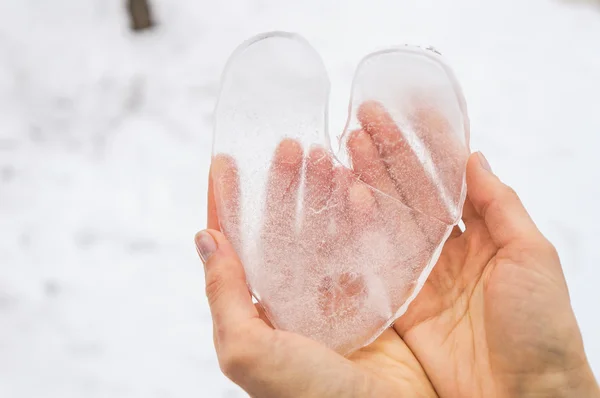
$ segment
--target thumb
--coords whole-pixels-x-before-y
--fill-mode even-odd
[[[510,187],[501,182],[499,178],[493,173],[486,159],[480,151],[470,155],[467,165],[467,171],[466,175],[468,195],[476,211],[484,221],[492,239],[498,247],[504,247],[515,241],[526,242],[539,241],[544,239],[529,215],[515,191]]]
[[[216,334],[218,340],[225,340],[227,336],[236,330],[241,323],[253,318],[258,318],[258,313],[254,305],[246,283],[245,273],[242,265],[232,245],[221,232],[214,230],[206,230],[198,233],[195,237],[196,247],[199,255],[205,266],[206,293],[210,307]]]
[[[205,268],[206,293],[213,321],[214,340],[220,367],[224,374],[244,388],[248,388],[247,383],[247,373],[252,366],[257,366],[264,350],[264,336],[270,329],[263,321],[257,322],[259,315],[257,310],[253,303],[247,286],[243,267],[232,245],[221,232],[214,230],[206,230],[198,233],[195,237],[196,248]]]

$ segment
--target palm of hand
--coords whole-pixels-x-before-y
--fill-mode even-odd
[[[395,330],[391,328],[385,331],[372,343],[354,352],[345,358],[315,342],[296,334],[275,330],[279,344],[293,349],[285,349],[290,354],[295,355],[298,362],[305,365],[312,362],[319,371],[319,378],[323,383],[316,382],[317,388],[305,396],[334,397],[343,396],[354,397],[377,396],[395,396],[399,394],[409,397],[437,397],[436,392],[419,362]],[[291,396],[304,396],[299,394]]]
[[[393,326],[415,354],[441,396],[519,396],[535,386],[544,385],[551,392],[555,386],[544,376],[568,370],[579,371],[587,366],[578,329],[569,302],[567,289],[555,250],[537,231],[525,212],[517,215],[523,218],[523,233],[531,232],[529,239],[515,231],[497,232],[491,235],[482,216],[478,215],[469,199],[465,206],[464,217],[467,231],[455,233],[446,244],[439,260],[423,289],[406,314]],[[513,192],[508,189],[506,200],[519,201]],[[489,206],[484,212],[500,212],[498,208]]]

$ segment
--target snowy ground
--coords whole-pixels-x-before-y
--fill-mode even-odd
[[[212,347],[210,318],[203,292],[203,273],[191,241],[194,233],[205,226],[205,190],[211,138],[211,116],[221,69],[236,44],[256,33],[276,29],[301,32],[321,53],[332,77],[332,131],[343,127],[351,76],[358,61],[365,53],[399,43],[432,44],[445,54],[464,85],[472,120],[472,146],[485,152],[495,171],[518,191],[539,225],[559,249],[592,365],[600,376],[600,244],[600,214],[597,207],[600,191],[600,47],[600,8],[597,3],[541,0],[483,2],[475,0],[433,1],[249,1],[154,0],[159,30],[137,38],[129,34],[121,0],[0,0],[0,396],[9,398],[132,397],[240,397],[244,394],[220,375]]]

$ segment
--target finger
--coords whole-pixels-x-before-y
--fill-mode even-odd
[[[270,301],[282,300],[285,295],[294,284],[297,269],[291,265],[299,247],[296,230],[299,185],[301,178],[303,159],[303,149],[297,141],[290,139],[283,139],[275,151],[268,176],[263,228],[260,243],[261,259],[262,265],[252,277],[269,287],[262,290],[267,294]]]
[[[208,228],[213,229],[220,230],[230,238],[235,247],[239,236],[240,195],[238,170],[233,158],[226,155],[219,154],[212,159],[209,177],[208,208]]]
[[[472,155],[469,159],[467,167],[467,183],[469,195],[474,208],[484,221],[492,239],[497,246],[504,247],[515,241],[535,241],[544,239],[527,212],[514,190],[501,182],[492,172],[488,163],[483,155],[479,152]]]
[[[232,246],[221,232],[213,230],[206,230],[196,234],[195,241],[198,253],[205,266],[205,275],[206,291],[213,322],[213,336],[220,367],[224,374],[232,380],[246,389],[250,387],[246,376],[251,367],[260,368],[273,330],[262,320],[259,313],[254,305],[246,283],[245,273],[241,263]],[[253,373],[258,377],[259,371]]]
[[[244,269],[233,247],[223,234],[214,230],[206,230],[198,233],[195,238],[198,253],[205,266],[205,274],[206,292],[215,329],[216,337],[219,344],[228,338],[237,328],[240,324],[254,318],[259,318],[259,314],[253,304],[252,299],[247,287]]]
[[[281,142],[276,150],[271,166],[267,188],[264,231],[267,236],[289,239],[293,238],[293,232],[295,228],[297,205],[297,197],[301,174],[303,159],[303,151],[301,146],[296,140],[286,139]]]
[[[380,154],[371,136],[362,130],[358,130],[351,133],[348,142],[348,149],[351,156],[354,171],[362,181],[381,192],[372,192],[378,205],[378,214],[383,217],[387,218],[387,223],[397,227],[402,226],[403,229],[408,229],[408,225],[404,224],[410,224],[410,228],[421,234],[421,229],[417,224],[415,218],[417,214],[409,209],[409,202],[405,201],[405,196],[396,189],[395,183],[387,171],[387,167]],[[398,200],[403,204],[398,204]],[[407,191],[409,195],[411,191]]]
[[[396,123],[383,105],[375,101],[369,101],[362,104],[359,108],[357,116],[364,130],[371,138],[398,192],[402,194],[402,199],[407,206],[423,211],[432,211],[432,198],[437,197],[437,191],[412,147],[417,144],[413,140],[409,140],[398,127]]]
[[[448,153],[449,130],[442,122],[444,119],[431,110],[427,112],[417,109],[412,118],[410,131],[402,131],[383,105],[375,101],[368,101],[361,105],[358,112],[358,117],[364,130],[371,136],[386,167],[405,203],[411,207],[449,223],[454,222],[458,212],[457,204],[462,184],[462,175],[465,165],[456,165],[456,160],[465,159],[453,153],[451,157]]]
[[[378,205],[379,213],[372,214],[394,214],[398,206],[397,199],[406,206],[406,204],[397,190],[394,182],[388,173],[387,168],[380,155],[371,137],[364,130],[357,130],[352,132],[348,140],[347,146],[351,157],[353,170],[359,179],[379,192],[371,192],[375,199]]]
[[[455,131],[446,117],[440,110],[420,100],[411,115],[411,120],[415,133],[423,143],[429,154],[435,168],[436,173],[440,180],[444,182],[445,193],[457,204],[462,192],[463,182],[468,152],[463,130]]]
[[[348,192],[353,180],[352,172],[348,169],[339,165],[334,170],[332,191],[331,200],[333,210],[330,219],[332,222],[328,227],[325,236],[327,243],[327,251],[331,252],[334,249],[344,244],[351,236],[351,221],[348,215],[349,210],[348,203]]]
[[[324,233],[330,217],[331,209],[331,205],[330,200],[332,191],[333,175],[333,165],[332,158],[324,148],[316,147],[311,149],[306,161],[305,181],[303,203],[303,217],[302,230],[308,239],[314,237],[318,239]]]
[[[372,138],[364,130],[356,130],[351,133],[347,143],[348,150],[351,158],[353,170],[362,181],[380,191],[397,199],[398,194],[394,182],[391,178]]]

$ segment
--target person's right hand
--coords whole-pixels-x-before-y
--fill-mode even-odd
[[[397,320],[394,327],[420,362],[440,397],[600,397],[600,392],[585,355],[581,335],[571,306],[567,287],[556,250],[537,228],[513,190],[501,182],[492,172],[482,154],[471,155],[467,167],[468,197],[463,211],[464,232],[456,228],[444,247],[440,258],[424,286],[404,316]],[[349,143],[350,153],[360,161],[367,153],[376,154],[369,162],[353,162],[358,175],[377,176],[376,183],[398,189],[398,196],[410,198],[418,197],[419,189],[431,183],[417,170],[406,170],[413,154],[400,145],[390,151],[390,142],[402,142],[404,137],[378,104],[366,104],[361,113],[362,130],[355,132]],[[436,147],[436,137],[432,137],[430,151],[444,151],[447,147]]]

